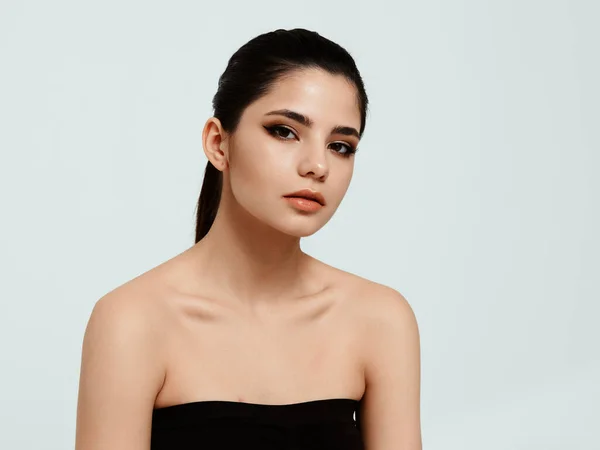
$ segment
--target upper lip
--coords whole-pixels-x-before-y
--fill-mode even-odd
[[[285,195],[284,197],[298,197],[305,198],[317,201],[319,203],[324,206],[326,203],[324,197],[320,192],[309,189],[303,189],[293,193]]]

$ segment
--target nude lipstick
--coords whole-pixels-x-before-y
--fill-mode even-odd
[[[302,189],[302,190],[285,195],[284,197],[289,204],[299,210],[310,212],[315,212],[321,209],[326,203],[322,194],[317,191],[306,189]]]

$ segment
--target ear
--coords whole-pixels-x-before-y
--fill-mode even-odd
[[[228,150],[227,134],[223,129],[220,120],[214,117],[210,117],[207,121],[204,127],[202,136],[204,153],[213,166],[220,171],[225,170],[228,166],[229,157]]]

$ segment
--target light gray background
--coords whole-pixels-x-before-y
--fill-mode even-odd
[[[309,27],[342,45],[355,57],[370,96],[371,110],[351,187],[337,214],[325,228],[303,242],[304,250],[329,263],[398,289],[410,301],[419,321],[422,350],[422,424],[425,450],[600,449],[599,275],[600,63],[600,9],[598,1],[311,1],[289,2],[7,1],[0,2],[0,212],[0,348],[1,354],[0,449],[73,449],[82,336],[93,305],[104,294],[193,244],[194,211],[206,160],[202,152],[201,133],[218,80],[231,54],[252,37],[275,28]]]

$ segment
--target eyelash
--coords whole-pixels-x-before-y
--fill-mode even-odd
[[[277,138],[286,141],[290,139],[281,137],[275,130],[285,130],[295,135],[294,131],[289,128],[285,126],[277,125],[272,126],[265,126],[264,128],[272,135]],[[346,147],[347,151],[343,153],[333,150],[338,154],[343,157],[348,157],[356,153],[358,149],[347,143],[339,142],[335,142],[332,144],[342,145]]]

